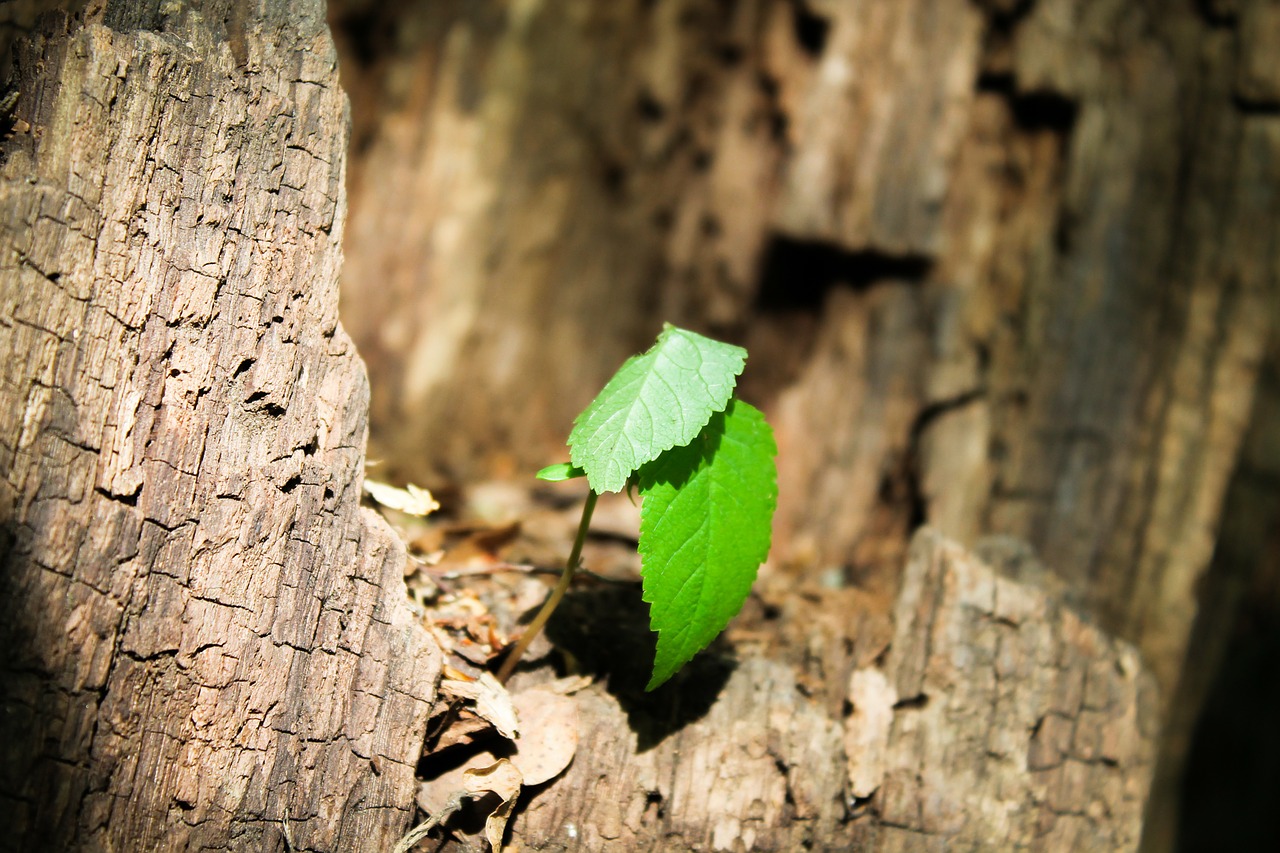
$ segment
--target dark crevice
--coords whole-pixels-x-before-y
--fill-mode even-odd
[[[1003,71],[999,72],[983,71],[977,78],[975,86],[976,91],[1001,95],[1011,99],[1015,96],[1016,88],[1016,79],[1012,73]]]
[[[930,700],[928,694],[921,693],[914,696],[906,697],[901,699],[892,706],[895,711],[908,710],[916,710],[925,708]]]
[[[873,812],[873,804],[875,792],[866,796],[860,796],[856,794],[851,794],[848,798],[846,805],[846,821],[856,820],[864,817]]]
[[[175,648],[158,649],[148,654],[144,654],[131,649],[122,649],[120,651],[120,655],[136,663],[150,663],[166,659],[172,659],[176,660],[179,650]]]
[[[783,821],[793,821],[798,819],[797,812],[797,803],[791,780],[789,763],[775,753],[774,758],[775,769],[782,777],[784,784],[784,802],[782,816]]]
[[[1056,92],[1044,91],[1035,91],[1019,94],[1012,98],[1011,103],[1013,118],[1020,127],[1029,131],[1044,130],[1069,135],[1074,127],[1078,113],[1078,104],[1073,100]]]
[[[976,82],[977,91],[1000,95],[1008,101],[1013,118],[1020,129],[1027,131],[1048,131],[1068,135],[1074,128],[1078,114],[1078,104],[1072,99],[1059,93],[1048,90],[1019,91],[1015,76],[1008,72],[986,72],[979,75]]]
[[[11,83],[1,90],[4,94],[0,96],[0,141],[7,140],[15,131],[17,119],[14,113],[15,108],[20,96],[20,92]]]
[[[821,55],[825,49],[829,36],[831,24],[827,19],[815,14],[804,0],[793,0],[793,20],[794,32],[798,45],[810,56],[815,58]]]
[[[655,816],[660,820],[665,817],[665,808],[663,795],[658,791],[648,791],[646,795],[646,812],[652,807],[655,812]]]
[[[1204,21],[1212,27],[1222,28],[1233,27],[1237,22],[1237,13],[1234,5],[1210,0],[1196,0],[1195,5],[1196,9]]]
[[[780,106],[780,87],[778,81],[768,74],[762,72],[757,75],[757,83],[762,94],[768,105],[767,116],[769,124],[770,137],[778,144],[786,146],[789,124],[789,119]]]
[[[626,169],[622,164],[610,159],[603,161],[600,165],[600,172],[601,182],[607,194],[612,197],[620,199],[624,196],[626,187]]]
[[[993,8],[987,10],[991,30],[1000,34],[1010,34],[1031,10],[1034,4],[1034,0],[1020,0],[1010,8],[1006,9]]]
[[[912,443],[917,444],[924,431],[943,415],[965,407],[985,396],[985,389],[975,388],[963,393],[926,405],[918,414],[912,427]]]
[[[861,289],[880,281],[892,280],[921,281],[926,277],[932,266],[931,258],[915,255],[898,256],[872,251],[849,252],[829,242],[800,240],[776,235],[765,249],[756,307],[762,311],[799,310],[820,311],[830,288],[839,285]]]
[[[736,67],[741,64],[745,57],[745,51],[742,46],[736,43],[726,42],[718,47],[715,54],[722,64],[728,67]]]
[[[651,123],[660,123],[666,116],[668,110],[647,90],[642,90],[636,98],[636,112],[643,121]]]
[[[1233,98],[1233,103],[1236,109],[1243,115],[1266,117],[1275,117],[1280,116],[1280,102],[1267,100],[1255,100],[1236,94]]]
[[[143,486],[139,484],[135,491],[130,494],[124,495],[117,495],[101,487],[95,487],[96,492],[109,500],[133,507],[137,506],[139,497]]]
[[[286,411],[284,406],[276,402],[263,402],[268,395],[265,391],[255,391],[248,396],[245,400],[245,405],[252,409],[260,410],[272,417],[279,417],[284,415]]]
[[[925,431],[941,417],[956,410],[961,409],[985,397],[985,388],[975,388],[963,393],[925,405],[917,414],[910,430],[908,445],[900,470],[900,474],[908,508],[908,529],[914,530],[927,523],[927,501],[923,492],[920,453],[921,444]],[[886,478],[887,483],[892,483],[891,478]]]

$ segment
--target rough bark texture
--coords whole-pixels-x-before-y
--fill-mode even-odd
[[[386,850],[411,818],[415,769],[440,657],[408,613],[402,575],[403,549],[383,523],[359,508],[368,385],[353,346],[337,322],[337,281],[343,220],[346,108],[320,3],[301,1],[264,4],[91,3],[86,20],[55,16],[16,50],[18,100],[0,174],[0,583],[2,848],[18,850]]]
[[[865,2],[782,0],[489,3],[334,0],[334,19],[354,100],[356,141],[344,311],[374,374],[374,451],[412,478],[512,474],[561,457],[566,426],[617,363],[669,320],[740,340],[753,352],[742,390],[765,408],[779,435],[781,488],[774,561],[799,577],[838,566],[859,586],[893,595],[910,531],[922,520],[967,543],[995,533],[1026,539],[1104,628],[1138,644],[1171,702],[1179,681],[1268,336],[1274,334],[1280,242],[1280,30],[1271,0],[1030,0]]]
[[[513,826],[523,850],[861,850],[1135,850],[1155,754],[1158,705],[1153,680],[1130,645],[1112,640],[1042,590],[996,573],[972,555],[928,530],[914,540],[891,628],[865,596],[850,590],[791,595],[771,618],[744,620],[735,634],[737,664],[708,660],[665,696],[643,697],[624,674],[581,695],[578,754],[564,778],[535,796]],[[616,642],[608,635],[578,639],[582,647]],[[764,647],[750,648],[763,635],[774,639]]]

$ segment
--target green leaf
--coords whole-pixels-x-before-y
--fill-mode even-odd
[[[722,413],[715,414],[690,446],[672,449],[639,471],[639,484],[643,499],[639,547],[643,568],[643,599],[650,604],[650,626],[658,635],[654,668],[648,691],[664,683],[699,651],[706,647],[739,611],[770,548],[771,522],[777,499],[774,437],[759,410],[734,399]]]
[[[700,432],[714,413],[724,410],[745,363],[747,351],[667,324],[652,349],[628,359],[577,419],[569,438],[572,464],[585,470],[591,488],[598,493],[620,491],[632,473],[670,448],[688,445]]]
[[[550,482],[560,482],[580,477],[585,476],[583,469],[574,466],[570,463],[558,463],[543,468],[535,474],[535,478]]]

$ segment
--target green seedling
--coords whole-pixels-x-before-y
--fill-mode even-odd
[[[639,551],[642,559],[643,600],[650,605],[650,627],[658,636],[654,667],[647,691],[659,687],[712,641],[741,609],[770,546],[772,516],[776,505],[776,447],[771,429],[758,410],[732,396],[736,380],[746,364],[747,351],[667,324],[651,349],[627,360],[577,419],[569,438],[570,462],[549,466],[536,474],[540,479],[555,482],[586,476],[590,488],[575,541],[559,582],[500,669],[497,678],[504,683],[565,594],[578,567],[598,495],[635,487],[642,499]]]

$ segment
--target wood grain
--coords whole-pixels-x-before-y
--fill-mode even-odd
[[[337,280],[344,215],[345,104],[319,2],[274,3],[250,21],[239,62],[218,8],[96,6],[86,19],[53,16],[15,54],[21,97],[15,110],[30,128],[5,141],[0,186],[0,520],[3,531],[0,613],[3,850],[386,850],[412,817],[415,765],[440,663],[439,654],[408,613],[402,574],[404,550],[382,521],[360,509],[368,384],[352,344],[337,322]]]

